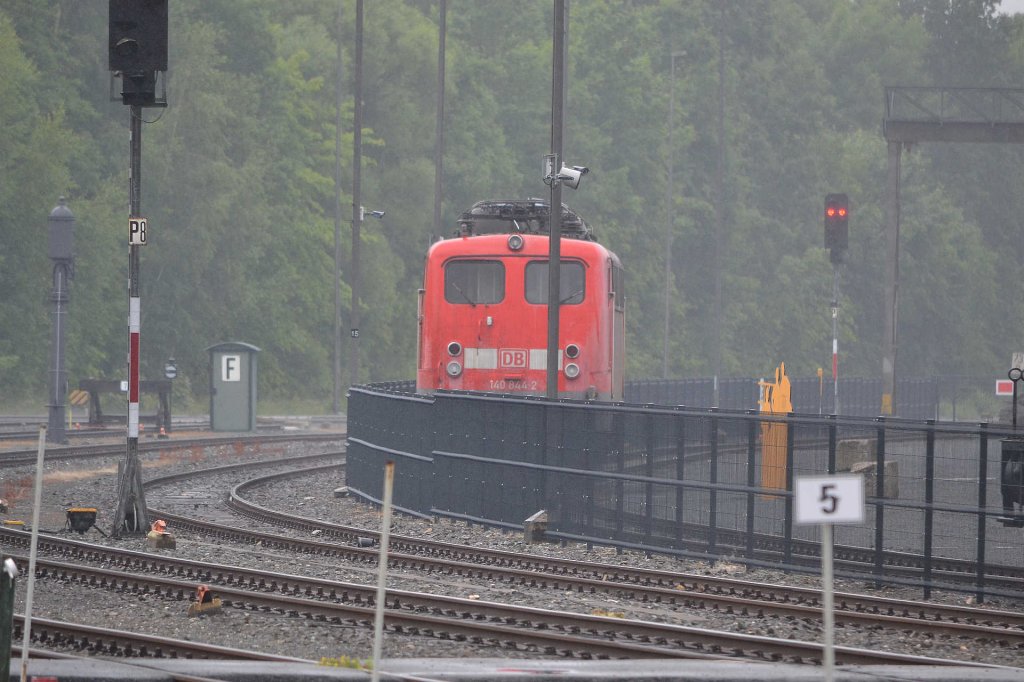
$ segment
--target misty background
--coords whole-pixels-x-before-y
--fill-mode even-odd
[[[823,244],[823,195],[840,191],[850,196],[850,249],[840,273],[839,347],[841,376],[880,376],[885,245],[886,145],[881,133],[885,85],[1020,87],[1024,80],[1024,24],[1022,3],[973,0],[753,0],[749,1],[579,0],[570,3],[565,161],[591,168],[579,190],[562,196],[621,258],[627,273],[627,379],[662,377],[666,290],[669,303],[668,377],[711,376],[720,357],[722,376],[770,376],[781,361],[792,376],[830,375],[832,267]],[[332,396],[336,82],[340,67],[342,95],[342,330],[349,318],[354,0],[170,0],[169,107],[144,110],[141,206],[150,228],[141,263],[142,379],[162,378],[165,359],[176,358],[175,402],[178,407],[206,408],[208,346],[230,340],[260,346],[260,408],[329,411]],[[41,411],[46,403],[51,272],[46,250],[46,217],[63,194],[76,217],[77,256],[68,309],[67,362],[72,389],[83,379],[126,376],[128,110],[108,92],[106,0],[0,0],[0,406]],[[977,377],[988,393],[1022,343],[1024,235],[1023,149],[1010,145],[920,144],[903,154],[897,373],[899,377],[949,375]],[[343,383],[412,378],[415,370],[416,292],[432,230],[438,7],[436,0],[375,0],[365,3],[362,205],[387,214],[362,226],[361,374]],[[443,222],[482,199],[547,197],[539,168],[550,145],[552,1],[448,0]],[[673,95],[671,208],[668,183],[670,91]],[[716,274],[721,282],[720,308],[713,301]],[[721,340],[713,333],[716,308],[720,314]]]

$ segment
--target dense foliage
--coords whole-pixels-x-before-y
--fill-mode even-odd
[[[666,297],[670,322],[668,375],[709,376],[720,361],[723,375],[767,375],[783,360],[793,375],[810,375],[830,362],[832,268],[822,240],[822,198],[827,192],[847,192],[853,208],[848,262],[841,269],[840,343],[845,373],[878,377],[883,318],[886,145],[880,133],[884,85],[1013,86],[1024,81],[1024,19],[1000,14],[993,0],[579,0],[570,6],[566,158],[592,168],[579,190],[564,197],[620,256],[628,271],[630,377],[661,377]],[[339,67],[342,91],[342,327],[348,321],[355,0],[170,0],[169,108],[145,110],[141,203],[151,229],[142,257],[142,378],[159,377],[168,355],[179,361],[178,393],[202,399],[207,387],[207,346],[239,340],[260,346],[260,396],[330,405],[333,355],[335,113]],[[32,404],[45,394],[48,361],[50,272],[45,236],[46,216],[62,194],[77,218],[77,260],[71,294],[67,357],[71,380],[125,375],[126,336],[128,108],[109,98],[105,0],[0,0],[0,401]],[[1015,146],[921,144],[903,156],[899,339],[899,374],[1001,374],[1019,343],[1023,285],[1014,274],[1024,259],[1023,150]],[[416,291],[432,229],[438,1],[374,0],[365,4],[362,204],[387,211],[384,219],[363,224],[362,381],[414,377]],[[538,170],[550,140],[552,0],[448,0],[444,217],[447,224],[478,199],[546,195]],[[669,92],[674,92],[672,136],[668,130]],[[672,163],[674,193],[669,207],[668,163]],[[716,269],[722,294],[715,306]]]

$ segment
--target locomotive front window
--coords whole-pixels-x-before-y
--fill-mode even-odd
[[[496,304],[503,300],[505,292],[505,265],[499,261],[469,260],[456,260],[445,265],[445,300],[450,303],[475,305],[480,304]]]
[[[560,304],[567,305],[582,304],[585,294],[585,271],[582,263],[562,260],[559,270],[559,289],[561,297]],[[533,304],[548,304],[548,261],[534,261],[527,264],[525,272],[525,294],[527,302]]]

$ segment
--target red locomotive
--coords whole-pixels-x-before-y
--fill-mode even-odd
[[[432,244],[426,259],[423,288],[419,291],[417,391],[428,392],[438,389],[468,390],[545,396],[547,359],[548,264],[550,203],[532,199],[527,200],[479,202],[460,216],[457,236]],[[617,256],[596,242],[592,232],[580,217],[563,205],[560,275],[558,390],[559,397],[606,400],[622,400],[625,328],[622,267]]]

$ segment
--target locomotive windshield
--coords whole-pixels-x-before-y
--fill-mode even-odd
[[[505,267],[500,261],[482,260],[457,260],[448,263],[445,267],[445,300],[450,303],[475,305],[480,304],[495,304],[504,300],[505,288]]]
[[[559,270],[559,290],[561,297],[560,304],[567,305],[581,304],[584,300],[585,288],[585,275],[583,265],[578,262],[562,260]],[[527,264],[525,272],[525,294],[527,302],[533,304],[548,304],[548,261],[534,261]]]

